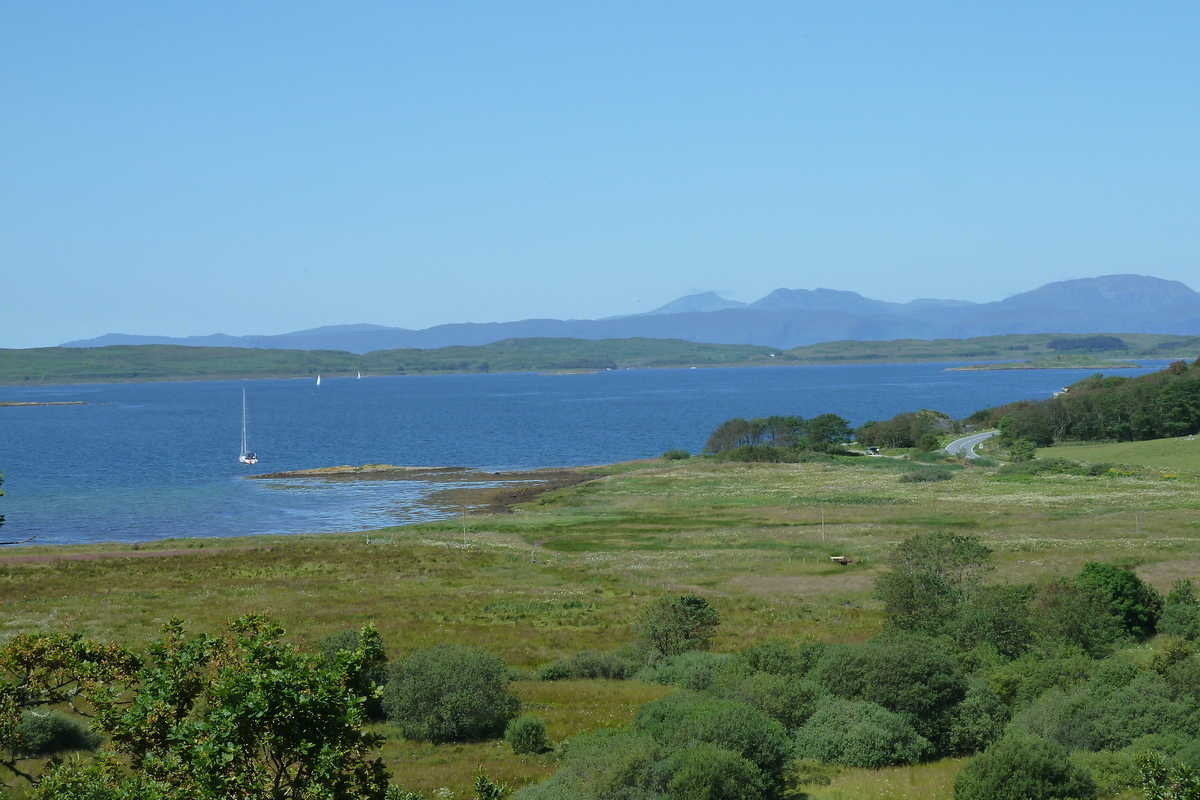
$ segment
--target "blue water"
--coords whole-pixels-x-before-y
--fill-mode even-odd
[[[506,374],[325,379],[319,388],[310,380],[225,381],[0,388],[0,401],[86,401],[84,406],[0,407],[0,467],[4,481],[0,510],[7,518],[0,537],[7,540],[37,535],[36,544],[148,540],[168,537],[351,531],[426,519],[441,513],[422,502],[433,487],[420,481],[247,481],[244,475],[345,464],[450,465],[497,469],[593,464],[654,456],[677,446],[697,452],[715,425],[734,416],[836,413],[856,425],[908,410],[933,408],[958,418],[985,407],[1025,398],[1039,399],[1089,374],[1090,370],[950,372],[943,363],[894,365],[648,370],[627,370],[575,375]],[[245,387],[249,409],[250,443],[261,459],[256,467],[239,466],[241,391]],[[1162,367],[1120,371],[1129,376]]]

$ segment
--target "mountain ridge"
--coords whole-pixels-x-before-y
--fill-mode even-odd
[[[1180,282],[1139,275],[1122,274],[1055,282],[990,303],[925,298],[902,304],[876,300],[851,291],[828,289],[778,289],[750,304],[729,301],[712,292],[691,294],[646,313],[592,320],[529,319],[510,322],[444,324],[419,330],[366,324],[333,325],[282,334],[239,336],[222,334],[182,337],[112,334],[66,343],[62,347],[92,347],[119,344],[166,344],[312,350],[342,350],[359,353],[406,347],[426,348],[486,344],[512,338],[563,337],[589,339],[643,337],[723,344],[744,344],[787,348],[845,339],[868,340],[960,338],[1018,333],[1088,333],[1106,330],[1185,335],[1200,334],[1200,294]]]

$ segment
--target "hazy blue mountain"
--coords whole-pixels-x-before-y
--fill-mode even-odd
[[[733,308],[740,308],[747,307],[746,303],[726,299],[711,291],[682,297],[646,313],[647,315],[718,311]]]
[[[500,323],[457,323],[416,330],[363,324],[331,326],[278,335],[237,337],[218,334],[180,338],[111,334],[63,346],[100,346],[112,344],[179,344],[301,349],[336,349],[359,353],[404,347],[427,348],[485,344],[509,338],[570,337],[589,339],[638,337],[671,338],[710,343],[755,344],[782,348],[847,339],[863,340],[924,339],[1026,333],[1106,333],[1135,332],[1192,335],[1200,334],[1200,294],[1179,282],[1138,275],[1113,275],[1053,283],[991,303],[927,299],[901,304],[875,300],[853,292],[826,289],[802,290],[779,289],[750,305],[725,300],[711,292],[683,297],[649,313],[595,320],[534,319]]]

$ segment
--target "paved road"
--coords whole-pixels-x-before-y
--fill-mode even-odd
[[[987,439],[1000,433],[994,430],[986,432],[974,434],[956,440],[950,443],[946,446],[945,450],[952,455],[964,457],[970,459],[978,458],[980,454],[975,452],[975,447]]]

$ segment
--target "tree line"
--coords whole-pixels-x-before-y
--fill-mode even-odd
[[[1162,371],[1132,378],[1097,374],[1074,384],[1058,396],[1038,402],[1023,401],[976,412],[966,422],[1000,429],[1008,441],[1023,440],[1046,447],[1057,441],[1135,441],[1193,435],[1200,431],[1200,358],[1193,362],[1175,361]]]

